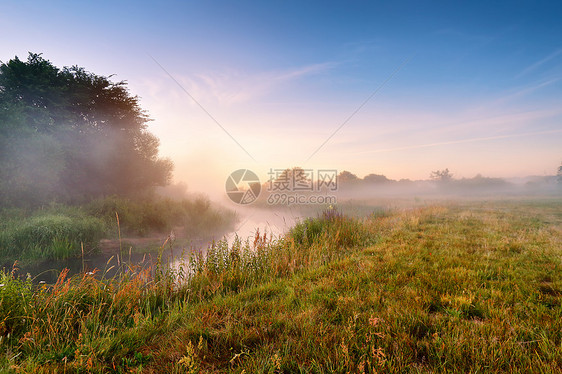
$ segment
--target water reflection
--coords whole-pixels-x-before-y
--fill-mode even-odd
[[[204,254],[207,248],[217,241],[224,239],[231,245],[237,236],[243,243],[248,239],[251,243],[258,232],[262,235],[266,234],[268,238],[277,239],[286,232],[302,217],[291,210],[283,211],[275,211],[264,209],[255,209],[247,208],[238,213],[241,218],[235,230],[225,233],[220,233],[204,238],[184,238],[180,240],[176,239],[171,235],[164,235],[143,244],[146,249],[143,254],[132,250],[132,246],[128,245],[126,241],[122,243],[117,243],[111,248],[107,248],[101,253],[90,254],[82,258],[72,258],[64,260],[49,260],[40,263],[19,268],[18,275],[25,277],[30,274],[34,283],[44,282],[48,284],[54,284],[63,269],[69,269],[69,275],[85,272],[91,272],[96,271],[97,277],[112,278],[120,272],[127,271],[132,267],[137,269],[149,267],[154,269],[159,260],[163,266],[168,266],[174,270],[185,269],[185,263],[193,252],[198,252]]]

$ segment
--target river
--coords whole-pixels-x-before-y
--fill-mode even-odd
[[[150,266],[154,267],[160,253],[162,264],[176,268],[194,251],[204,252],[214,241],[224,239],[231,243],[237,237],[244,241],[253,239],[258,231],[261,235],[266,234],[268,238],[277,238],[289,230],[303,216],[297,212],[289,209],[285,210],[278,210],[251,208],[241,208],[237,213],[240,218],[235,229],[230,232],[218,232],[213,235],[202,238],[182,238],[182,240],[171,241],[168,234],[147,238],[124,238],[121,242],[108,240],[102,241],[104,249],[96,253],[88,254],[83,257],[73,258],[62,260],[49,260],[20,268],[17,273],[24,276],[29,273],[34,283],[44,282],[48,284],[55,283],[62,269],[69,269],[69,274],[94,271],[101,277],[110,278],[116,275],[119,270],[127,267],[119,266],[124,264],[139,267]],[[131,243],[142,243],[143,251],[131,251]]]

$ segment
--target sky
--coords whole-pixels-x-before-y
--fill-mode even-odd
[[[363,1],[46,1],[6,0],[0,3],[0,61],[6,62],[16,56],[26,60],[28,52],[40,53],[58,67],[78,65],[93,73],[127,81],[131,94],[140,96],[140,104],[153,118],[148,129],[161,140],[161,154],[175,162],[175,181],[186,183],[190,191],[222,192],[228,175],[236,169],[251,169],[265,182],[269,171],[297,166],[314,170],[323,169],[348,170],[362,177],[370,173],[383,174],[392,179],[427,179],[432,171],[447,168],[458,178],[480,175],[505,178],[555,174],[562,161],[562,3],[558,1],[385,2]]]

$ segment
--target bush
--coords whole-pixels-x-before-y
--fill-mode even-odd
[[[356,219],[345,216],[335,208],[331,207],[323,211],[321,215],[315,218],[309,218],[295,225],[289,232],[289,236],[294,241],[296,245],[309,246],[322,242],[328,242],[331,247],[344,247],[348,248],[363,244],[369,236],[361,223]]]
[[[38,259],[38,258],[59,259],[68,258],[80,254],[82,245],[88,248],[95,246],[105,230],[102,220],[92,217],[78,216],[73,217],[61,214],[47,214],[33,217],[12,223],[0,236],[0,252],[3,257],[12,257]]]
[[[235,221],[236,217],[234,212],[223,208],[213,206],[207,197],[200,197],[178,201],[157,197],[132,200],[114,196],[93,201],[84,206],[72,206],[52,204],[33,214],[20,209],[9,209],[0,210],[0,261],[5,263],[15,260],[62,259],[80,254],[82,244],[89,249],[95,248],[99,239],[104,236],[117,237],[117,229],[116,212],[119,217],[119,225],[122,235],[147,235],[151,233],[162,233],[182,226],[188,236],[197,235],[202,237],[230,229]]]
[[[119,217],[120,228],[122,233],[136,235],[146,235],[152,232],[164,232],[180,226],[184,227],[188,235],[203,234],[227,228],[235,221],[234,213],[225,209],[214,207],[207,197],[202,196],[190,199],[185,199],[178,201],[167,198],[161,198],[155,197],[136,200],[125,199],[114,196],[103,199],[96,200],[84,207],[88,213],[103,220],[110,227],[114,227],[116,223],[116,211]]]

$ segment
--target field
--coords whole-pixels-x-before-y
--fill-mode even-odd
[[[331,208],[316,218],[299,223],[282,239],[273,241],[258,235],[253,242],[228,244],[220,241],[207,255],[188,258],[184,266],[172,271],[157,265],[153,272],[132,270],[121,278],[105,279],[86,274],[66,279],[63,273],[56,285],[36,285],[13,278],[8,270],[2,274],[0,289],[0,366],[9,372],[134,372],[331,373],[530,372],[553,373],[562,371],[562,199],[524,200],[441,203],[416,208],[374,212],[367,219],[350,218]]]

